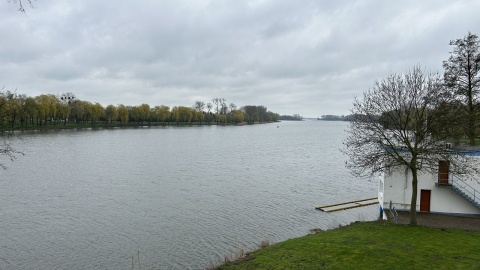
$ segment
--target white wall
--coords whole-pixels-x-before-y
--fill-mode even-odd
[[[388,207],[388,205],[386,209],[384,206],[384,175],[385,174],[381,173],[378,178],[378,201],[381,208],[382,217],[385,221],[387,218],[385,211]]]
[[[454,192],[450,186],[435,186],[437,176],[431,174],[419,172],[418,183],[417,203],[416,210],[420,211],[420,193],[422,189],[431,190],[430,212],[436,213],[446,213],[459,214],[480,215],[480,210],[474,206],[468,201]],[[384,209],[388,209],[390,201],[392,201],[395,208],[399,210],[409,211],[410,209],[412,186],[412,177],[410,172],[405,173],[405,169],[400,169],[393,172],[384,174],[383,189],[383,201]],[[480,192],[480,184],[476,181],[468,181],[469,184],[475,186]]]

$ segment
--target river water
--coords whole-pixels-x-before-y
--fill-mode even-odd
[[[12,140],[14,147],[26,154],[15,161],[1,160],[9,169],[0,171],[0,269],[131,269],[132,256],[140,255],[142,269],[200,269],[214,264],[239,248],[247,250],[257,247],[263,240],[275,242],[305,235],[313,228],[327,229],[359,220],[372,220],[378,216],[378,205],[333,213],[325,213],[314,209],[315,205],[327,204],[376,196],[377,188],[376,180],[353,178],[344,167],[346,157],[339,151],[348,123],[311,120],[299,122],[283,122],[263,125],[243,126],[164,127],[125,129],[71,130],[22,133],[21,138]]]

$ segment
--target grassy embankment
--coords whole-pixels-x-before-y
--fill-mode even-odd
[[[480,269],[480,232],[473,232],[458,230],[447,230],[437,229],[420,226],[394,225],[389,222],[377,221],[373,222],[358,222],[351,225],[281,242],[249,254],[241,263],[227,263],[217,269],[224,269]]]

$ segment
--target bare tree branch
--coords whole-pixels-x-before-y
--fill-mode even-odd
[[[0,144],[0,156],[5,156],[12,161],[16,159],[16,155],[24,155],[23,153],[14,149],[9,142],[10,138],[15,135],[14,131],[1,131],[0,136],[2,140]],[[3,86],[0,90],[0,118],[2,122],[8,112],[10,105],[17,95],[9,91],[5,91]],[[0,168],[6,169],[6,166],[2,163],[0,163]]]
[[[17,10],[25,14],[26,12],[25,8],[24,8],[22,0],[8,0],[9,3],[14,3],[12,4],[18,5],[19,9]],[[27,0],[28,4],[32,9],[34,8],[32,0]]]
[[[443,126],[442,117],[444,113],[436,108],[441,104],[445,102],[448,97],[445,93],[442,80],[438,74],[426,73],[418,66],[404,74],[393,74],[382,80],[375,83],[372,89],[364,92],[362,99],[355,97],[352,110],[353,120],[349,125],[348,136],[344,141],[344,151],[349,157],[348,167],[354,175],[362,176],[406,168],[412,172],[414,192],[412,193],[411,212],[411,224],[416,224],[416,184],[418,172],[436,172],[440,160],[450,161],[452,172],[478,172],[479,167],[470,162],[468,157],[459,153],[454,153],[445,149],[445,142],[451,135],[447,132],[437,132],[434,127]]]

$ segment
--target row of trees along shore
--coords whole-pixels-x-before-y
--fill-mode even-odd
[[[412,177],[412,189],[410,209],[410,224],[417,224],[416,214],[418,193],[417,189],[418,177],[423,173],[437,175],[440,161],[449,163],[449,173],[460,175],[465,179],[472,178],[480,173],[479,158],[464,150],[478,150],[480,135],[480,43],[476,35],[469,33],[463,39],[451,40],[450,45],[454,46],[449,58],[443,62],[444,72],[443,78],[437,73],[427,73],[417,66],[403,74],[393,74],[382,80],[376,82],[371,89],[363,93],[363,98],[355,98],[351,112],[353,117],[349,124],[348,137],[344,140],[345,151],[350,158],[348,166],[355,175],[374,175],[378,173],[388,174],[395,170],[401,170]],[[445,142],[464,144],[465,146],[448,149]]]
[[[55,127],[115,126],[162,125],[216,124],[221,125],[245,123],[249,124],[278,121],[279,114],[268,111],[265,106],[248,105],[238,108],[232,102],[227,106],[225,98],[214,98],[210,104],[202,101],[196,101],[192,107],[178,106],[171,108],[162,105],[152,107],[146,103],[137,106],[111,105],[104,107],[100,104],[77,99],[73,93],[66,93],[58,95],[44,94],[34,97],[13,93],[6,91],[0,91],[0,126],[1,130],[20,129],[29,129]]]

